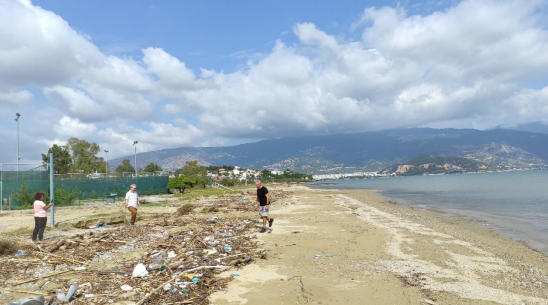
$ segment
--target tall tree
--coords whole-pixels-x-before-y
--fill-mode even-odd
[[[42,154],[42,159],[45,164],[49,164],[50,161],[49,156],[50,153],[53,153],[53,164],[55,172],[61,174],[68,173],[70,169],[72,162],[72,158],[68,149],[66,146],[61,146],[54,144],[50,149],[49,147],[47,154]]]
[[[177,178],[170,179],[167,185],[168,190],[169,189],[177,189],[180,193],[184,193],[184,192],[186,188],[190,188],[194,186],[195,182],[186,177],[175,177]]]
[[[152,162],[145,167],[144,168],[144,172],[148,172],[149,173],[163,171],[163,168],[157,164],[156,164]]]
[[[66,145],[72,154],[73,163],[71,167],[71,172],[81,172],[87,174],[96,171],[104,172],[105,168],[104,161],[102,157],[97,157],[98,152],[100,151],[100,147],[95,143],[90,143],[84,140],[80,140],[72,136],[68,141]]]
[[[200,185],[204,187],[208,184],[209,180],[207,176],[207,167],[205,166],[198,165],[197,160],[187,161],[185,165],[179,170],[175,172],[176,176],[180,174],[181,175],[188,178],[194,182],[193,185]]]
[[[115,169],[115,171],[117,174],[121,174],[126,172],[130,172],[134,173],[135,171],[134,167],[131,164],[129,159],[124,159],[120,165]]]
[[[197,160],[192,160],[194,161],[187,161],[183,167],[180,170],[176,171],[176,174],[180,174],[183,176],[189,177],[196,176],[203,176],[207,175],[207,167],[198,165]]]

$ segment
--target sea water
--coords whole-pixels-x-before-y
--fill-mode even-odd
[[[535,171],[525,171],[440,175],[341,180],[331,181],[334,185],[323,185],[318,187],[332,189],[372,189],[381,191],[381,195],[398,204],[402,204],[458,216],[470,217],[480,221],[482,225],[492,227],[505,236],[513,239],[522,240],[543,253],[548,255],[548,170],[537,170]]]

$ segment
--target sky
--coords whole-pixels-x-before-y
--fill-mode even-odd
[[[109,159],[133,154],[135,140],[138,152],[187,146],[226,146],[272,138],[307,135],[320,135],[415,127],[488,129],[498,126],[546,120],[548,110],[548,0],[380,1],[108,1],[0,0],[0,163],[16,163],[17,139],[16,113],[20,113],[19,136],[21,162],[40,162],[41,156],[54,144],[64,145],[71,136],[99,144],[102,150],[109,150]]]

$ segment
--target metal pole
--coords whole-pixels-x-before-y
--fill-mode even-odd
[[[0,164],[0,201],[1,201],[0,205],[2,208],[2,212],[3,210],[3,164]]]
[[[134,164],[135,166],[135,177],[137,177],[137,168],[136,153],[136,146],[137,148],[136,144],[138,144],[138,141],[134,141],[133,143],[135,150]]]
[[[51,153],[49,154],[50,166],[50,200],[54,200],[54,172],[53,157],[53,153]],[[51,208],[51,225],[53,228],[55,224],[54,215],[55,206],[53,205]]]
[[[16,113],[17,118],[15,120],[17,123],[17,163],[16,161],[17,167],[17,179],[18,181],[19,165],[19,159],[20,161],[19,154],[19,122],[20,114],[18,113]]]

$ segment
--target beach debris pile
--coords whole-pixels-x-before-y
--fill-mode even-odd
[[[20,255],[0,258],[0,292],[44,297],[44,304],[61,304],[70,300],[70,304],[207,304],[209,294],[222,289],[235,277],[229,274],[221,276],[222,271],[237,268],[248,264],[259,258],[266,258],[266,252],[249,233],[255,232],[255,220],[235,217],[181,217],[174,213],[159,216],[156,221],[140,224],[132,228],[125,225],[91,229],[87,232],[45,242]]]

